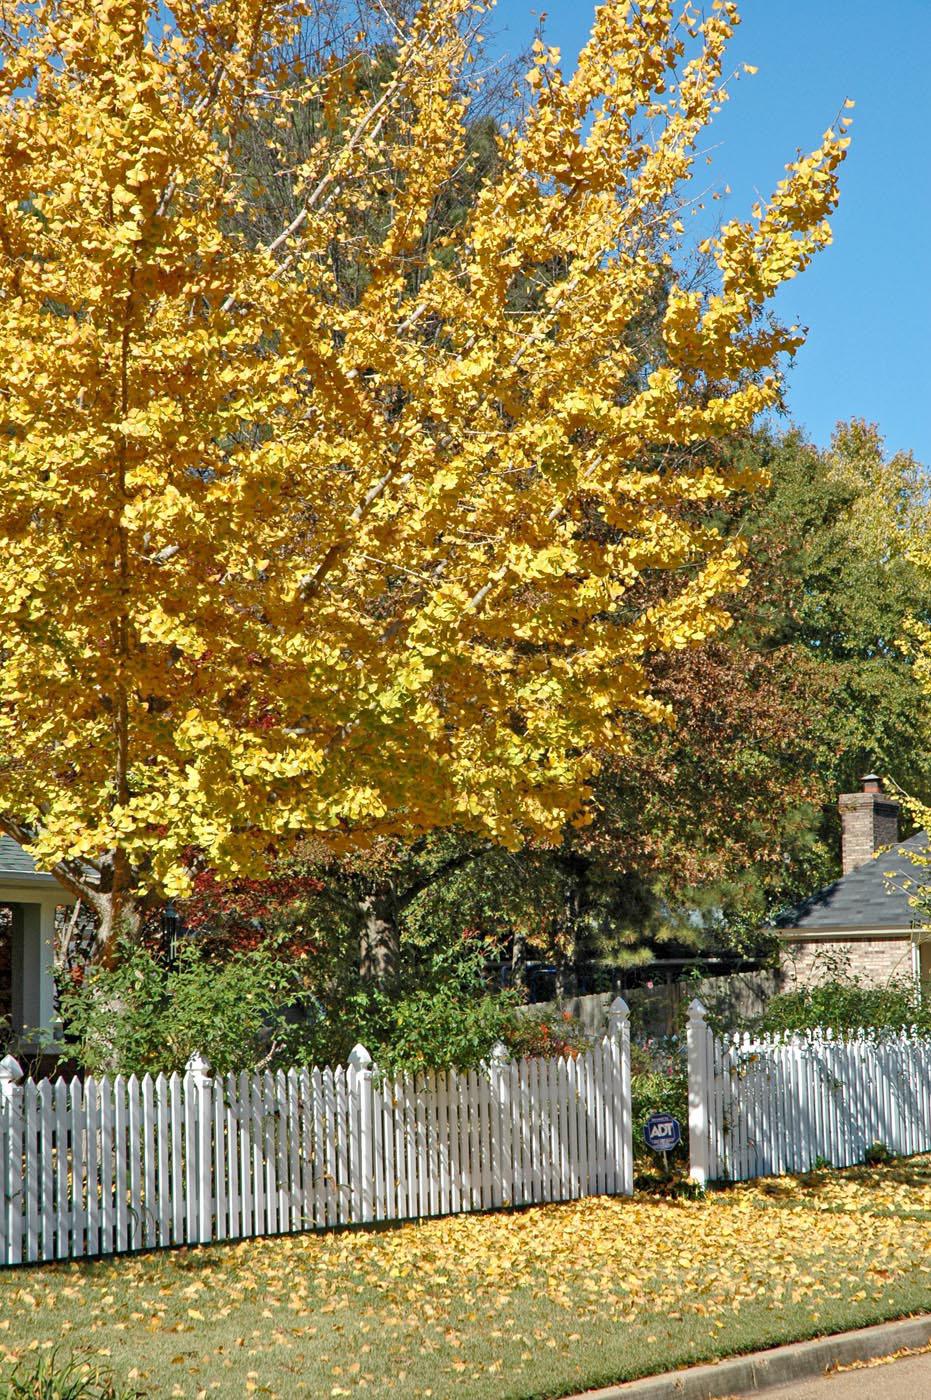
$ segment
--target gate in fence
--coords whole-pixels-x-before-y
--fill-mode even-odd
[[[862,1162],[869,1145],[880,1142],[896,1155],[931,1151],[931,1042],[906,1031],[896,1035],[861,1032],[843,1038],[821,1031],[759,1037],[736,1033],[716,1037],[705,1021],[705,1007],[693,1000],[688,1028],[690,1157],[692,1178],[707,1180],[744,1180],[766,1175],[807,1171],[819,1161],[839,1168]]]
[[[117,1253],[131,1250],[561,1200],[602,1193],[631,1194],[633,1187],[629,1026],[627,1006],[619,997],[610,1007],[608,1035],[576,1058],[510,1060],[501,1046],[482,1070],[397,1076],[381,1075],[363,1047],[357,1046],[347,1067],[213,1077],[205,1060],[193,1056],[184,1075],[21,1082],[21,1068],[10,1055],[0,1063],[0,1262],[11,1263]]]

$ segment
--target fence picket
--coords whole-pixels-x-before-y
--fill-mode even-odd
[[[510,1126],[512,1205],[524,1205],[527,1199],[527,1182],[526,1177],[527,1159],[525,1133],[526,1105],[524,1061],[519,1059],[511,1062],[508,1089],[510,1112]]]
[[[69,1121],[69,1133],[72,1146],[72,1183],[71,1187],[72,1227],[72,1257],[81,1257],[86,1251],[86,1219],[84,1207],[84,1087],[76,1077],[70,1082],[68,1095]]]
[[[235,1090],[231,1087],[231,1094],[235,1091],[234,1114],[238,1153],[240,1216],[239,1236],[246,1237],[261,1233],[261,1228],[254,1212],[251,1131],[251,1108],[249,1088],[249,1074],[242,1070],[235,1081]]]
[[[143,1220],[141,1200],[141,1139],[139,1091],[139,1080],[131,1073],[126,1085],[126,1097],[129,1102],[129,1182],[129,1249],[140,1249],[143,1244]]]
[[[11,1201],[13,1182],[11,1178],[10,1120],[12,1099],[17,1090],[17,1080],[19,1076],[19,1067],[10,1055],[11,1064],[0,1069],[0,1146],[0,1264],[10,1263]]]
[[[156,1109],[156,1128],[158,1192],[158,1244],[163,1247],[170,1243],[171,1233],[170,1113],[169,1092],[169,1082],[161,1073],[155,1081]]]
[[[302,1229],[305,1223],[304,1198],[301,1167],[302,1163],[300,1136],[300,1089],[298,1071],[292,1068],[287,1074],[284,1088],[287,1104],[288,1170],[290,1217],[289,1227],[293,1232]]]
[[[154,1088],[151,1073],[143,1077],[141,1088],[142,1114],[141,1127],[143,1151],[144,1193],[142,1204],[144,1241],[147,1247],[154,1246],[157,1238],[156,1160]]]
[[[38,1147],[37,1086],[32,1079],[26,1081],[24,1094],[26,1217],[26,1261],[33,1262],[39,1258],[39,1164],[40,1160]]]
[[[297,1118],[298,1128],[296,1139],[300,1177],[300,1216],[302,1229],[312,1229],[316,1223],[314,1204],[314,1161],[315,1157],[313,1093],[310,1072],[304,1065],[297,1074]]]
[[[338,1198],[336,1124],[336,1089],[332,1069],[327,1068],[323,1073],[324,1118],[325,1170],[326,1200],[326,1224],[329,1226],[338,1223]]]
[[[187,1243],[192,1244],[198,1241],[197,1186],[197,1113],[199,1093],[197,1082],[193,1074],[188,1071],[184,1076],[182,1087],[184,1110],[184,1145],[185,1233]]]
[[[56,1189],[55,1246],[55,1258],[69,1258],[71,1219],[69,1177],[69,1151],[67,1083],[60,1076],[55,1082]],[[4,1130],[3,1115],[0,1111],[0,1173],[2,1173]],[[0,1239],[0,1259],[6,1259],[2,1239]],[[0,1207],[0,1230],[4,1213]],[[115,1244],[116,1249],[120,1248],[118,1239]]]
[[[85,1079],[84,1091],[86,1122],[85,1161],[87,1206],[86,1227],[86,1252],[89,1257],[100,1253],[99,1223],[100,1211],[98,1172],[98,1088],[96,1080],[92,1075]]]
[[[168,1085],[171,1119],[171,1168],[172,1234],[172,1243],[179,1244],[183,1242],[185,1216],[184,1205],[182,1084],[180,1077],[175,1071],[170,1077]]]
[[[53,1110],[51,1081],[41,1080],[37,1087],[37,1107],[39,1127],[41,1239],[41,1259],[46,1260],[54,1259],[54,1187]]]
[[[342,1223],[348,1223],[352,1221],[351,1200],[351,1187],[348,1130],[349,1100],[346,1070],[340,1065],[334,1073],[334,1085],[336,1100],[337,1187],[337,1219]]]
[[[216,1076],[211,1087],[211,1101],[213,1120],[211,1128],[212,1162],[211,1167],[213,1206],[213,1239],[229,1239],[229,1225],[227,1191],[227,1172],[228,1158],[227,1135],[227,1108],[225,1100],[225,1079],[221,1076]]]
[[[458,1071],[456,1075],[458,1096],[457,1101],[457,1111],[459,1123],[459,1189],[460,1211],[470,1211],[472,1198],[470,1152],[470,1104],[468,1075]]]
[[[320,1228],[326,1224],[326,1182],[324,1096],[323,1082],[320,1069],[315,1067],[312,1072],[310,1080],[313,1114],[313,1224]]]
[[[452,1212],[453,1164],[452,1146],[454,1139],[454,1133],[459,1130],[453,1107],[455,1090],[453,1071],[442,1070],[438,1075],[438,1149],[440,1174],[439,1207],[441,1213],[446,1214]]]
[[[259,1081],[259,1090],[262,1108],[264,1134],[263,1145],[265,1176],[264,1184],[266,1221],[266,1229],[269,1234],[277,1233],[279,1228],[278,1211],[276,1138],[279,1126],[277,1122],[274,1082],[272,1074],[267,1070]]]
[[[416,1131],[413,1104],[413,1089],[410,1076],[406,1074],[397,1081],[397,1089],[400,1099],[400,1111],[398,1118],[400,1135],[398,1153],[401,1182],[399,1189],[399,1217],[404,1218],[415,1218],[418,1213]]]
[[[100,1142],[99,1157],[100,1179],[100,1253],[113,1253],[114,1211],[112,1160],[113,1146],[113,1100],[112,1087],[108,1077],[104,1077],[99,1084],[99,1122]]]
[[[561,1200],[560,1158],[561,1154],[560,1141],[559,1095],[560,1060],[556,1057],[549,1057],[546,1062],[546,1078],[547,1084],[546,1095],[547,1111],[549,1122],[548,1147],[549,1155],[549,1200]]]
[[[291,1229],[290,1214],[290,1158],[288,1129],[289,1125],[287,1083],[283,1070],[278,1070],[271,1080],[277,1141],[276,1169],[277,1173],[277,1201],[278,1231],[287,1232]]]

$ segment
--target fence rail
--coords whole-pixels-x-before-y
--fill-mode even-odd
[[[692,1002],[689,1025],[689,1114],[691,1175],[700,1180],[744,1180],[761,1176],[807,1171],[819,1161],[839,1168],[862,1162],[868,1148],[879,1141],[896,1156],[931,1151],[931,1042],[904,1029],[898,1036],[864,1031],[843,1038],[817,1029],[802,1033],[755,1037],[748,1034],[713,1035],[700,1002]]]
[[[633,1190],[629,1032],[626,1006],[619,998],[611,1007],[608,1035],[576,1058],[509,1060],[501,1046],[481,1071],[382,1076],[360,1045],[346,1067],[213,1077],[205,1060],[193,1056],[184,1075],[21,1082],[21,1067],[9,1056],[0,1065],[0,1262],[11,1263],[118,1253],[131,1250],[552,1201]]]

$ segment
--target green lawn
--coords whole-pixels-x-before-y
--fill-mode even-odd
[[[829,1173],[712,1193],[705,1201],[600,1198],[572,1204],[322,1236],[299,1236],[97,1262],[5,1271],[0,1278],[0,1376],[31,1352],[51,1349],[58,1341],[153,1396],[428,1396],[461,1400],[551,1397],[663,1369],[931,1308],[931,1158],[881,1168]]]

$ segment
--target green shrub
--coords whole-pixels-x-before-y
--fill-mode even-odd
[[[835,975],[813,984],[775,995],[768,1003],[762,1015],[755,1023],[755,1029],[771,1033],[800,1031],[818,1027],[840,1033],[850,1033],[862,1028],[878,1031],[896,1032],[905,1027],[915,1026],[920,1034],[931,1035],[931,1005],[922,1002],[916,985],[908,979],[893,980],[880,987],[862,985],[853,978]]]
[[[55,1351],[35,1362],[21,1362],[9,1376],[0,1381],[0,1400],[138,1400],[143,1393],[133,1388],[123,1388],[116,1383],[109,1372],[74,1358],[61,1363]]]
[[[180,1073],[193,1052],[204,1054],[216,1072],[345,1062],[354,1044],[363,1043],[378,1066],[390,1072],[474,1068],[488,1058],[496,1042],[503,1041],[513,1056],[576,1053],[587,1044],[580,1025],[572,1019],[523,1016],[515,992],[490,990],[486,983],[484,947],[464,945],[436,952],[422,968],[384,989],[357,979],[324,977],[318,962],[286,953],[269,938],[252,951],[219,955],[207,945],[183,943],[176,966],[170,969],[144,948],[125,946],[120,964],[114,969],[90,968],[82,981],[63,985],[60,996],[67,1050],[89,1073]]]
[[[880,1141],[874,1141],[866,1150],[864,1154],[864,1163],[869,1166],[879,1166],[887,1164],[894,1160],[894,1155],[886,1145]]]
[[[651,1040],[631,1046],[631,1070],[633,1141],[634,1156],[642,1161],[656,1163],[659,1157],[646,1144],[644,1137],[645,1124],[651,1113],[670,1113],[679,1120],[682,1131],[682,1144],[669,1155],[671,1162],[688,1161],[688,1080],[687,1069],[678,1040],[671,1037],[664,1040]]]
[[[208,961],[194,945],[183,946],[176,967],[169,969],[144,948],[124,946],[120,963],[114,968],[90,967],[82,980],[59,988],[67,1051],[91,1073],[180,1073],[193,1052],[204,1054],[218,1073],[253,1067],[262,1060],[274,1065],[299,1059],[307,1016],[307,993],[298,963],[281,957],[268,943],[251,952],[234,954],[224,961]]]
[[[580,1021],[567,1011],[534,1011],[511,1016],[502,1038],[513,1058],[535,1057],[546,1058],[561,1056],[574,1057],[586,1051],[591,1046],[591,1040]]]

